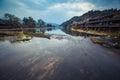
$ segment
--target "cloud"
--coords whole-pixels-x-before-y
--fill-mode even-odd
[[[22,2],[21,2],[18,0],[12,0],[13,2],[14,3],[18,5],[19,7],[28,8],[28,6]]]
[[[61,11],[61,13],[64,12],[68,15],[66,16],[71,16],[69,17],[74,16],[80,15],[79,16],[85,12],[90,10],[96,7],[95,6],[95,5],[91,3],[87,2],[80,2],[78,3],[58,3],[48,8],[48,10],[55,11]]]
[[[81,2],[77,3],[57,3],[48,7],[47,9],[41,11],[37,10],[26,9],[23,11],[25,11],[29,14],[39,16],[41,17],[35,17],[38,18],[42,17],[42,18],[47,20],[47,18],[50,18],[48,22],[52,20],[52,22],[57,21],[55,22],[59,23],[66,20],[67,19],[68,19],[74,16],[79,16],[88,11],[94,8],[96,6],[91,3],[86,2],[80,3]]]
[[[49,8],[49,9],[58,10],[63,10],[61,9],[68,10],[81,10],[85,11],[83,10],[87,11],[92,9],[96,6],[94,4],[87,2],[83,2],[85,3],[59,3],[54,5]]]
[[[89,2],[81,2],[82,1],[80,0],[80,2],[70,2],[59,3],[55,3],[51,5],[50,5],[44,9],[42,10],[38,8],[36,9],[30,7],[35,5],[30,5],[27,3],[22,2],[24,1],[16,0],[12,0],[13,2],[14,3],[18,5],[18,7],[15,7],[12,12],[12,10],[11,9],[11,13],[13,13],[17,16],[23,18],[24,16],[28,17],[29,16],[33,17],[35,20],[40,19],[40,18],[46,21],[46,22],[50,22],[55,23],[53,22],[60,23],[74,16],[79,16],[88,11],[96,7],[95,6],[95,5]],[[30,1],[35,3],[33,4],[35,4],[39,7],[40,5],[38,4],[45,3],[46,0],[31,0]],[[47,1],[46,3],[48,3]]]
[[[29,0],[35,4],[39,5],[43,3],[47,3],[47,1],[45,0]]]

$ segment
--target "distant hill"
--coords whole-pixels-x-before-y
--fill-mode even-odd
[[[89,11],[86,13],[80,16],[76,16],[72,18],[71,19],[64,22],[59,26],[61,26],[66,27],[73,23],[75,21],[79,22],[82,21],[92,18],[95,18],[104,16],[112,14],[120,13],[120,9],[118,10],[119,9],[115,9],[111,8],[113,9],[107,9],[102,11],[98,10],[93,10]]]

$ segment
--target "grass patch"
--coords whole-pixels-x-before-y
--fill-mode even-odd
[[[28,38],[23,38],[25,39],[19,39],[15,40],[19,42],[20,41],[30,41],[32,39]]]
[[[50,39],[50,36],[52,36],[47,34],[41,33],[24,33],[31,36],[41,37],[45,38]]]

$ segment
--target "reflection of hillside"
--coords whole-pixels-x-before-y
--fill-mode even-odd
[[[61,30],[67,34],[69,34],[73,36],[79,36],[86,37],[93,36],[97,36],[99,35],[91,34],[83,33],[75,31],[73,31],[70,29],[63,29]]]
[[[71,33],[71,30],[69,29],[60,29],[67,34],[73,35]]]

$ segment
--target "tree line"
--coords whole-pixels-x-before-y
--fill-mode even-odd
[[[37,21],[36,21],[31,17],[23,17],[25,18],[21,19],[20,18],[15,16],[15,15],[9,13],[5,13],[3,17],[1,18],[0,19],[0,29],[5,29],[18,28],[22,28],[20,27],[25,28],[29,28],[42,27],[49,26],[47,27],[52,27],[52,25],[50,24],[45,24],[45,22],[41,19],[40,19]]]

